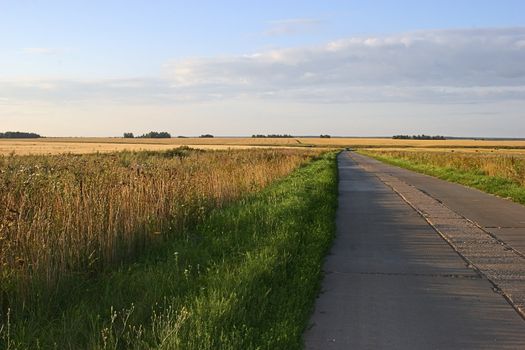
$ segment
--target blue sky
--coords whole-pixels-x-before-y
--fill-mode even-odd
[[[48,135],[110,136],[127,131],[142,132],[152,129],[165,129],[177,134],[198,134],[206,132],[225,135],[245,135],[264,132],[285,132],[297,134],[386,135],[401,132],[480,136],[525,136],[523,117],[525,88],[525,1],[267,1],[261,2],[223,1],[37,1],[0,1],[0,92],[0,129],[32,130]]]

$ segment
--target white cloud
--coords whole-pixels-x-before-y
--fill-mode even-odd
[[[525,74],[525,28],[509,28],[505,29],[483,29],[426,31],[387,36],[357,37],[332,42],[320,47],[299,48],[275,50],[248,55],[213,58],[198,58],[175,61],[168,65],[168,71],[175,87],[207,91],[219,91],[224,94],[233,95],[244,94],[280,96],[286,98],[324,101],[339,100],[343,101],[395,99],[425,101],[468,100],[480,98],[524,98]]]
[[[105,100],[113,102],[174,103],[185,101],[209,101],[228,98],[248,98],[314,103],[385,102],[439,103],[450,104],[518,100],[525,98],[525,28],[504,28],[500,29],[480,29],[424,31],[396,35],[355,37],[334,41],[318,47],[286,48],[242,55],[178,60],[168,63],[165,67],[164,76],[159,78],[136,78],[97,80],[22,80],[0,81],[0,95],[12,101],[29,101],[33,100],[63,102]]]

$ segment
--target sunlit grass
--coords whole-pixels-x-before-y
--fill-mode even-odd
[[[238,201],[213,210],[192,225],[183,225],[160,246],[147,248],[134,263],[123,264],[120,268],[94,277],[78,276],[67,290],[55,296],[51,305],[29,305],[25,312],[11,317],[8,333],[6,321],[0,337],[0,346],[25,349],[51,348],[72,349],[300,349],[301,337],[318,289],[322,259],[332,239],[337,198],[337,168],[334,154],[327,154],[298,169],[298,165],[310,159],[308,155],[292,153],[244,152],[240,154],[189,155],[184,161],[189,163],[202,162],[202,168],[195,164],[194,176],[218,161],[228,170],[228,157],[235,158],[238,170],[230,169],[229,178],[236,186],[240,181],[232,175],[241,170],[245,178],[268,181],[278,175],[264,175],[266,171],[289,173],[292,167],[296,170],[289,176],[258,193],[261,185]]]
[[[245,195],[256,192],[276,179],[286,175],[311,158],[316,152],[296,150],[220,151],[206,152],[183,149],[160,152],[126,152],[110,154],[43,156],[0,157],[0,264],[2,268],[0,278],[0,301],[15,309],[37,284],[51,291],[64,280],[66,276],[80,274],[95,275],[115,263],[132,259],[149,246],[162,244],[165,240],[201,220],[209,210],[222,206]]]

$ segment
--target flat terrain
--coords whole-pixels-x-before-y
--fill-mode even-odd
[[[324,265],[325,279],[305,340],[307,349],[515,349],[525,345],[525,322],[522,317],[524,308],[525,244],[525,207],[475,190],[384,164],[366,157],[346,152],[339,156],[340,182],[336,240]]]
[[[48,139],[42,140],[12,140],[8,141],[4,140],[0,140],[0,155],[8,155],[12,154],[19,155],[60,154],[65,153],[77,154],[100,153],[107,153],[119,151],[160,151],[172,149],[175,147],[188,146],[192,148],[208,150],[243,149],[260,148],[264,148],[269,146],[243,145],[197,144],[176,144],[149,143],[139,142],[135,143],[113,142],[107,142],[103,141],[99,142],[87,141],[48,141]]]
[[[386,138],[245,138],[227,138],[218,137],[214,138],[182,138],[160,139],[145,139],[137,138],[133,139],[117,138],[47,138],[22,140],[0,139],[0,155],[13,154],[37,154],[80,153],[109,152],[124,150],[163,150],[181,146],[190,146],[194,148],[212,149],[266,147],[400,147],[405,148],[409,147],[440,148],[463,148],[467,149],[474,148],[481,149],[494,148],[515,149],[519,152],[525,152],[525,141],[441,140],[397,140]]]

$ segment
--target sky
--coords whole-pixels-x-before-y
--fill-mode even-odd
[[[386,136],[397,134],[432,134],[479,137],[525,137],[525,1],[498,0],[384,1],[232,1],[78,0],[60,1],[0,0],[0,131],[15,130],[37,132],[46,136],[118,136],[125,132],[143,133],[151,130],[168,131],[174,135],[198,135],[208,133],[225,136],[237,136],[266,133],[284,133],[297,135]]]

